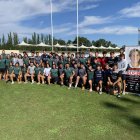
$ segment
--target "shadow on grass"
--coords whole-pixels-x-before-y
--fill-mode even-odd
[[[129,118],[130,122],[131,122],[135,125],[140,129],[140,118],[132,116]]]
[[[103,105],[108,108],[111,109],[113,109],[118,111],[120,112],[116,113],[115,112],[111,115],[109,116],[110,120],[111,120],[115,123],[119,124],[120,126],[125,127],[126,124],[124,123],[125,121],[123,120],[126,120],[137,127],[137,128],[134,129],[136,130],[137,132],[139,128],[140,130],[140,117],[132,116],[131,115],[131,110],[130,108],[128,112],[128,109],[120,105],[110,102],[103,102]],[[131,102],[137,104],[139,104],[139,102],[131,100],[132,99],[125,98],[124,99],[120,99],[127,102]],[[129,128],[130,128],[130,126],[126,126]]]
[[[127,108],[124,107],[120,105],[108,102],[103,102],[103,105],[111,109],[116,109],[120,111],[127,111]]]
[[[135,100],[130,99],[125,97],[120,98],[120,101],[124,101],[124,102],[136,104],[140,104],[140,102],[139,102]]]

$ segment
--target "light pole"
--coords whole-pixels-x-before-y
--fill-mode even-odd
[[[53,13],[52,0],[50,0],[50,5],[51,9],[50,7],[51,11],[51,40],[52,44],[51,42],[52,50],[53,53],[53,45],[54,47],[53,40],[53,35],[54,37],[53,33],[54,35],[53,28]]]
[[[79,0],[77,0],[77,52],[79,52]]]

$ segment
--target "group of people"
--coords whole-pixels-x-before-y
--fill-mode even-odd
[[[95,90],[100,94],[102,94],[102,91],[116,95],[120,97],[121,94],[125,94],[126,84],[126,79],[125,72],[127,69],[124,52],[123,50],[120,51],[120,55],[116,56],[114,52],[110,52],[110,56],[107,58],[107,52],[103,51],[102,56],[103,57],[99,57],[99,52],[89,52],[89,56],[86,58],[84,53],[76,53],[75,55],[70,53],[67,54],[63,53],[59,54],[55,53],[51,53],[47,54],[45,50],[40,56],[40,52],[31,52],[31,56],[28,56],[27,52],[23,52],[23,54],[19,54],[11,52],[11,54],[5,54],[5,49],[0,56],[0,80],[5,80],[6,82],[10,81],[13,85],[16,80],[19,84],[23,82],[26,83],[31,82],[31,84],[37,83],[38,84],[46,84],[50,85],[51,83],[56,84],[64,85],[68,86],[68,89],[71,89],[72,87],[77,88],[78,86],[82,88],[82,90],[89,89],[89,93]]]

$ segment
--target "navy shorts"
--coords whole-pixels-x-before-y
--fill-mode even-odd
[[[126,80],[126,75],[124,74],[122,74],[122,79],[123,81]]]
[[[5,71],[5,68],[0,68],[0,73],[5,73],[6,69]]]
[[[57,77],[53,77],[51,78],[53,83],[57,83],[59,78]]]
[[[103,79],[95,79],[95,84],[98,84],[100,82],[98,81],[103,81]]]
[[[19,74],[15,74],[15,78],[18,79]]]

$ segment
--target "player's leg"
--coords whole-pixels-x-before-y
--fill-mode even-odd
[[[102,94],[102,89],[103,81],[101,79],[99,82],[99,94]]]
[[[118,97],[120,97],[121,89],[121,84],[122,86],[121,82],[119,82],[117,83],[118,91]]]
[[[86,83],[87,79],[86,75],[85,77],[84,75],[82,79],[83,81],[81,82],[83,82],[82,86],[82,90],[86,89],[85,88]]]
[[[63,85],[64,85],[64,74],[60,75],[60,84]]]
[[[31,74],[31,79],[32,83],[30,84],[34,84],[34,74]]]
[[[10,79],[12,83],[10,84],[14,84],[14,82],[15,74],[11,74],[10,77]]]
[[[40,80],[41,78],[39,73],[36,77],[37,77],[37,78],[38,83],[36,84],[40,84]]]
[[[24,75],[25,83],[28,83],[27,78],[28,77],[31,75],[27,73]]]
[[[47,79],[48,85],[52,84],[51,83],[51,76],[48,76]]]
[[[77,88],[78,84],[79,84],[80,76],[78,76],[77,75],[76,80],[75,88]]]
[[[45,83],[44,80],[45,79],[44,75],[41,75],[41,80],[43,85]]]
[[[88,91],[92,92],[92,84],[93,84],[92,80],[87,81],[89,82],[90,90]]]
[[[72,86],[73,76],[70,76],[69,79],[69,90]]]

